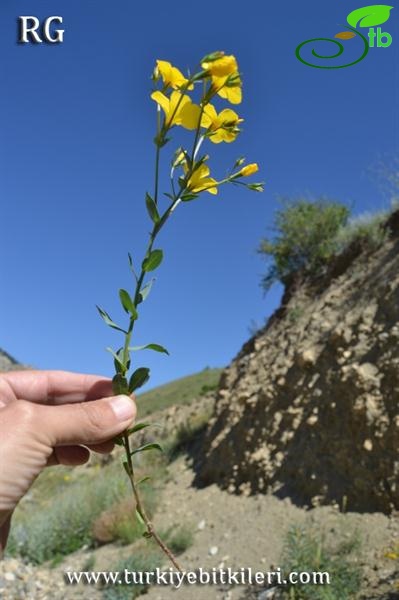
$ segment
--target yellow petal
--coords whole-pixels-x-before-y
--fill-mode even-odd
[[[188,96],[184,95],[177,91],[173,91],[170,97],[169,109],[167,117],[167,121],[168,125],[180,124],[181,119],[180,118],[181,112],[185,106],[191,102]]]
[[[218,77],[222,77],[227,76],[238,71],[238,67],[236,59],[233,55],[228,55],[207,63],[203,63],[202,67],[207,70],[213,75]]]
[[[206,114],[212,120],[216,119],[217,117],[217,112],[215,108],[212,104],[208,103],[204,108],[204,114]]]
[[[157,67],[160,74],[166,86],[170,86],[175,89],[184,86],[188,81],[183,75],[179,69],[175,67],[168,61],[157,60]],[[187,89],[193,89],[194,86],[191,84]]]
[[[217,112],[215,108],[212,104],[207,104],[204,108],[203,114],[201,122],[201,125],[206,128],[210,128],[214,122],[217,118]]]
[[[222,134],[221,136],[222,129],[218,129],[216,132],[209,136],[209,140],[214,143],[216,144],[220,143],[224,141]]]
[[[201,114],[201,110],[199,106],[194,104],[190,101],[182,106],[179,110],[177,120],[176,118],[176,123],[189,130],[197,128]]]
[[[210,172],[210,171],[209,167],[205,164],[202,164],[195,172],[199,173],[201,178],[209,177],[208,176]]]
[[[225,129],[221,129],[220,132],[221,141],[223,141],[227,143],[231,143],[231,142],[235,141],[236,138],[238,134],[238,132],[236,133],[233,132]]]
[[[255,173],[259,170],[257,163],[250,163],[242,168],[240,172],[240,175],[243,176],[249,176]]]
[[[198,168],[194,171],[190,178],[189,177],[188,185],[191,189],[195,189],[196,188],[200,185],[202,185],[202,180],[208,176],[210,172],[209,168],[205,165],[203,164]]]
[[[218,91],[218,95],[223,98],[224,98],[233,104],[240,104],[242,100],[242,91],[240,86],[237,86],[231,87],[226,86],[224,87]]]
[[[181,93],[181,92],[177,91],[173,91],[170,97],[170,111],[173,112],[178,106],[178,110],[182,110],[181,109],[186,103],[191,102],[188,96]]]
[[[186,159],[185,153],[182,150],[176,157],[173,163],[173,167],[175,168],[181,165],[184,168],[182,169],[187,168]]]
[[[213,195],[219,194],[218,193],[217,182],[214,178],[209,178],[203,181],[204,184],[203,191],[206,191]]]
[[[151,94],[151,98],[161,106],[167,116],[169,110],[170,102],[168,98],[161,92],[160,91],[156,91]]]
[[[234,111],[230,109],[223,109],[219,114],[219,119],[221,119],[224,123],[228,122],[229,123],[238,123],[243,121],[243,119],[240,119],[235,111]]]
[[[169,78],[169,74],[172,66],[170,62],[161,60],[157,60],[156,62],[157,64],[157,68],[164,81],[164,82]]]

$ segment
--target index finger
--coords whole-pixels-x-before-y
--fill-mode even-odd
[[[113,395],[111,379],[97,375],[82,374],[64,371],[51,371],[25,370],[4,373],[1,376],[9,385],[18,399],[24,399],[33,402],[42,402],[52,404],[61,404],[71,402],[79,402],[87,400],[92,400]]]

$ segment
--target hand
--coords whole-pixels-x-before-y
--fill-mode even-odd
[[[69,465],[79,465],[87,462],[90,456],[89,449],[103,453],[110,452],[114,446],[112,439],[130,426],[135,417],[136,407],[133,399],[127,396],[112,396],[112,380],[92,375],[84,375],[60,371],[17,371],[0,374],[0,558],[6,543],[12,511],[38,475],[46,466],[58,464]]]

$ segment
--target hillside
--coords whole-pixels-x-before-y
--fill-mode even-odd
[[[141,417],[166,408],[172,405],[181,405],[190,403],[196,398],[216,389],[223,369],[211,368],[207,368],[199,372],[173,381],[155,388],[147,392],[137,395],[137,402]]]
[[[19,369],[24,367],[20,363],[9,354],[0,348],[0,372],[3,371],[7,371]]]
[[[281,498],[289,497],[301,507],[335,503],[346,510],[391,512],[399,509],[399,416],[398,403],[399,379],[399,216],[396,211],[385,225],[391,236],[377,251],[356,242],[332,264],[324,277],[308,281],[295,290],[287,290],[283,304],[264,329],[246,343],[236,358],[223,374],[216,402],[216,412],[209,425],[198,460],[196,484],[205,485],[214,482],[231,492],[247,494],[272,492]]]

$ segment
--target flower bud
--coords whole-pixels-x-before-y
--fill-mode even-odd
[[[240,170],[239,175],[245,177],[249,176],[255,173],[259,170],[257,163],[252,163],[245,166]]]

